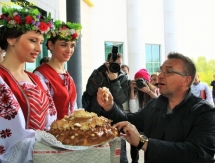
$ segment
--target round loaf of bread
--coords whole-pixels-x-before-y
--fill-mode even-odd
[[[49,131],[48,132],[55,136],[57,140],[58,140],[63,143],[61,144],[76,146],[90,146],[104,143],[118,136],[118,131],[115,127],[111,126],[111,120],[101,116],[99,117],[98,118],[97,114],[88,112],[82,109],[78,109],[80,110],[75,110],[74,113],[69,116],[65,116],[63,119],[54,121],[51,125],[51,127]]]

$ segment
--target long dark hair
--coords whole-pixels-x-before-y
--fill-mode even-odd
[[[144,106],[145,105],[151,100],[151,96],[148,94],[138,90],[137,93],[138,100],[139,104],[139,108],[141,108],[141,110]],[[152,91],[152,86],[148,81],[147,84],[152,92],[154,93],[156,93]]]
[[[16,27],[12,28],[6,28],[5,26],[1,26],[3,27],[0,27],[0,45],[1,49],[6,50],[8,46],[8,44],[7,39],[10,38],[17,38],[19,37],[24,33],[20,30],[22,29],[17,29]]]
[[[59,38],[60,37],[55,36],[57,37],[51,37],[48,39],[47,40],[46,45],[47,49],[49,49],[51,51],[49,48],[48,43],[50,40],[54,45],[55,43]]]

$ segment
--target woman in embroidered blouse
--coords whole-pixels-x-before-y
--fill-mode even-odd
[[[50,14],[48,18],[46,18],[39,13],[37,9],[31,10],[10,8],[2,7],[2,14],[0,17],[0,41],[0,47],[6,51],[5,59],[0,63],[0,141],[0,163],[9,162],[26,163],[32,162],[33,149],[33,145],[35,141],[35,130],[39,129],[40,130],[49,129],[50,124],[56,119],[56,109],[50,94],[46,85],[39,77],[32,73],[25,71],[24,68],[26,62],[34,63],[41,50],[40,46],[44,39],[42,33],[44,33],[47,37],[51,28],[52,28]]]
[[[76,98],[77,94],[76,91],[76,87],[73,79],[65,69],[65,64],[70,58],[73,55],[75,46],[79,36],[80,35],[81,25],[77,23],[73,23],[69,22],[65,23],[59,20],[54,22],[55,28],[55,33],[52,34],[51,38],[48,39],[47,44],[48,49],[52,52],[51,60],[49,62],[38,67],[34,71],[34,73],[41,77],[45,82],[50,90],[52,96],[58,113],[57,118],[62,119],[65,115],[69,115],[73,113],[74,109],[77,109]]]
[[[156,98],[157,96],[157,94],[152,90],[154,90],[153,88],[154,86],[150,84],[150,76],[147,70],[145,69],[140,69],[135,75],[133,80],[130,81],[130,93],[129,108],[132,113],[139,111],[139,109],[143,108],[148,102],[151,98]],[[144,80],[146,83],[145,87],[141,88],[137,88],[136,84],[136,80],[139,79],[144,79]]]

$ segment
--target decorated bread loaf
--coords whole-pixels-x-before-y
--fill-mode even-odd
[[[97,114],[88,112],[82,109],[78,109],[80,110],[75,110],[75,112],[69,116],[65,116],[63,119],[54,121],[51,125],[51,127],[49,131],[48,132],[55,136],[57,140],[59,140],[63,144],[67,145],[80,146],[90,146],[104,143],[118,136],[118,130],[112,126],[111,125],[111,120],[108,119],[104,117],[98,117]]]

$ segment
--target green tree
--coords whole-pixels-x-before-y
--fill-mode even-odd
[[[206,83],[210,86],[210,84],[213,79],[213,74],[215,74],[215,60],[213,59],[207,61],[205,57],[204,56],[200,56],[195,60],[196,59],[192,59],[196,66],[197,72],[199,74],[200,80]]]

